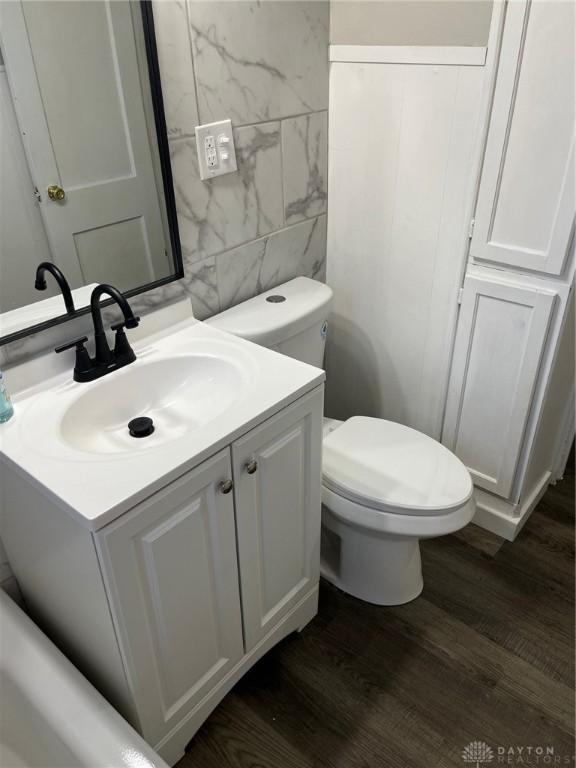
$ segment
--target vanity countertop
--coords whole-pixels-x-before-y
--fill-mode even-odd
[[[138,359],[133,363],[91,383],[77,383],[72,380],[73,354],[67,371],[18,393],[14,399],[15,417],[0,427],[0,458],[2,465],[23,475],[29,482],[92,530],[100,529],[261,422],[325,380],[324,371],[233,336],[192,319],[182,322],[170,332],[158,333],[133,345]],[[158,391],[163,399],[159,428],[146,439],[130,438],[122,426],[132,400],[135,407],[129,418],[146,415],[147,406],[153,414]],[[221,376],[225,378],[226,404],[220,403],[212,415],[187,413],[188,384],[191,406],[205,401],[209,412],[215,403],[206,389],[212,380],[216,399],[222,387]],[[209,368],[203,392],[194,391],[195,360]],[[92,421],[105,424],[103,430],[85,428]],[[188,422],[183,425],[177,415],[183,409]],[[188,378],[182,387],[178,380],[181,370]],[[229,360],[220,374],[219,362]],[[168,396],[161,391],[165,380]]]

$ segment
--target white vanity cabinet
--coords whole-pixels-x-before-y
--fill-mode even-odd
[[[322,383],[283,406],[235,431],[212,455],[115,519],[91,530],[82,521],[2,462],[2,537],[31,615],[168,763],[176,763],[197,729],[244,672],[281,638],[305,626],[316,615],[318,601],[323,391]]]

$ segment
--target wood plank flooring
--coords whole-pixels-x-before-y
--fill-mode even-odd
[[[199,731],[179,768],[463,768],[462,750],[470,741],[483,740],[495,750],[494,764],[499,763],[497,747],[552,746],[557,765],[574,765],[574,461],[562,482],[549,489],[516,541],[510,544],[472,525],[455,535],[422,543],[425,588],[422,596],[411,604],[395,608],[370,607],[322,582],[319,614],[301,634],[289,637],[266,656],[237,684]],[[524,762],[512,755],[507,765],[545,765],[524,757]]]

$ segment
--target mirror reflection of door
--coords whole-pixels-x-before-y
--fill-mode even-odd
[[[0,312],[6,312],[40,299],[46,299],[58,293],[56,284],[51,280],[44,293],[35,292],[32,277],[38,263],[52,260],[51,254],[40,211],[34,193],[34,184],[31,177],[15,113],[4,64],[0,61],[0,277]]]
[[[2,46],[13,103],[29,167],[29,172],[40,210],[52,260],[63,270],[73,288],[106,281],[126,291],[172,274],[173,260],[167,253],[161,173],[155,151],[154,125],[141,81],[148,77],[133,18],[140,8],[125,1],[82,0],[2,3]],[[47,294],[35,293],[32,273],[28,278],[30,290],[22,304],[46,298]],[[4,240],[10,223],[4,222]],[[8,244],[2,241],[3,253]],[[36,264],[46,257],[35,258]]]

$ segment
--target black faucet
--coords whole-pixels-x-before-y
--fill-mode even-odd
[[[124,328],[137,328],[140,319],[134,315],[128,302],[121,292],[113,286],[106,284],[100,284],[92,291],[90,304],[94,329],[95,355],[92,359],[84,345],[88,338],[84,336],[56,348],[55,352],[59,353],[72,347],[76,346],[76,361],[74,369],[74,380],[80,382],[88,382],[100,377],[131,363],[136,360],[136,356],[129,343]],[[110,350],[104,329],[101,311],[100,299],[103,294],[109,295],[119,306],[124,316],[124,320],[111,326],[116,333],[114,350]]]
[[[71,315],[75,314],[75,309],[72,295],[69,284],[61,270],[54,264],[50,262],[43,262],[38,265],[36,272],[35,288],[41,291],[46,290],[47,286],[45,278],[45,272],[51,273],[57,282],[62,293],[66,309],[67,314]]]
[[[92,291],[90,304],[94,328],[95,350],[95,362],[99,365],[108,365],[114,357],[114,353],[109,349],[103,325],[101,312],[100,299],[103,294],[108,294],[119,306],[124,316],[124,322],[115,325],[111,328],[117,331],[115,350],[118,345],[118,333],[122,334],[130,352],[134,355],[128,344],[123,328],[136,328],[139,323],[139,318],[135,317],[126,299],[118,289],[108,284],[100,284]],[[134,361],[134,357],[129,362]]]

